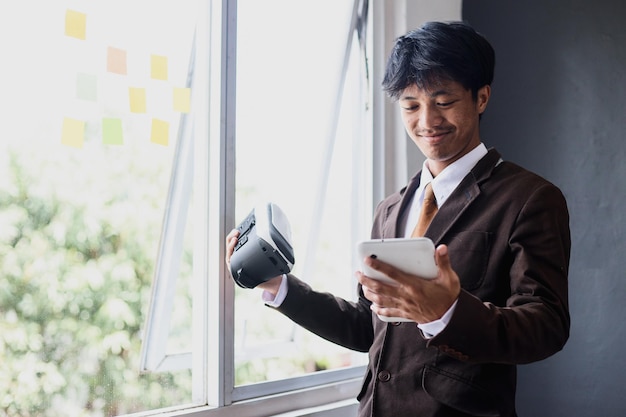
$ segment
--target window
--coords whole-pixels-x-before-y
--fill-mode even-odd
[[[296,398],[303,407],[351,397],[360,384],[365,357],[337,347],[301,329],[262,304],[259,292],[235,288],[223,263],[223,238],[259,201],[274,201],[286,212],[292,226],[296,259],[294,273],[320,289],[355,298],[353,245],[368,235],[372,211],[372,140],[369,128],[370,96],[367,58],[367,1],[294,2],[289,0],[94,2],[69,0],[52,4],[43,0],[22,4],[0,7],[4,38],[19,38],[6,52],[9,64],[2,75],[2,109],[11,109],[0,154],[0,268],[5,281],[0,296],[0,408],[7,416],[115,415],[194,407],[203,415],[219,415],[223,405],[242,416],[285,412]],[[19,36],[29,30],[37,36]]]
[[[187,82],[198,4],[196,0],[143,2],[23,1],[0,6],[3,56],[0,103],[4,115],[0,157],[0,277],[0,414],[11,416],[117,415],[192,402],[192,375],[188,368],[159,373],[139,373],[142,330],[149,303],[170,174],[181,139],[182,121],[189,116],[190,94]],[[169,343],[186,343],[191,333],[180,315]],[[175,298],[176,313],[188,311],[188,289],[180,285]],[[182,255],[178,267],[183,284],[190,277],[191,259]]]
[[[370,205],[366,203],[367,178],[366,151],[369,142],[364,130],[366,98],[360,90],[366,74],[355,26],[362,22],[352,21],[354,5],[349,2],[324,1],[312,3],[277,0],[263,2],[239,1],[237,14],[236,179],[235,183],[236,219],[241,220],[260,202],[271,201],[279,205],[290,219],[296,257],[294,273],[315,287],[354,299],[356,282],[353,278],[353,247],[357,238],[368,236],[371,216]],[[262,305],[258,292],[235,288],[235,385],[244,385],[256,382],[288,378],[320,370],[335,369],[362,363],[360,356],[323,340],[296,326],[287,319]],[[324,31],[318,30],[323,20]]]

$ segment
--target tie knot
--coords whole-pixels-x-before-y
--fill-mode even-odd
[[[426,185],[424,195],[424,201],[429,200],[431,203],[434,202],[436,203],[436,199],[432,186],[432,182],[430,182]]]

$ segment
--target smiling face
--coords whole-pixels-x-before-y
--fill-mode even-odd
[[[433,176],[438,175],[443,169],[469,152],[480,144],[479,129],[479,117],[485,110],[490,94],[490,86],[486,85],[478,90],[476,100],[472,96],[471,90],[465,88],[458,82],[444,80],[433,85],[427,89],[421,89],[414,85],[409,86],[400,94],[399,101],[403,121],[408,134],[428,160],[428,166]]]

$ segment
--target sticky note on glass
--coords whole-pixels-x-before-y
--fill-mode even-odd
[[[113,73],[121,74],[123,75],[127,74],[127,62],[126,51],[124,50],[112,47],[107,47],[107,71]]]
[[[155,55],[151,55],[151,78],[159,80],[168,80],[168,58],[165,56]]]
[[[63,120],[61,144],[69,146],[79,148],[83,147],[84,140],[85,122],[83,121],[65,117]]]
[[[145,88],[129,87],[129,95],[130,111],[134,113],[146,113],[146,92]]]
[[[169,142],[169,123],[165,121],[157,119],[152,119],[151,134],[151,142],[162,145],[167,146]]]
[[[123,145],[123,134],[122,123],[121,119],[113,118],[102,118],[102,138],[104,144],[119,145]]]
[[[173,92],[173,110],[179,112],[188,113],[190,110],[190,105],[191,93],[190,88],[182,88],[174,87]]]
[[[76,95],[78,99],[90,101],[97,101],[97,79],[96,75],[90,74],[78,73],[76,79]]]
[[[65,16],[65,35],[79,39],[84,40],[86,39],[86,14],[76,11],[68,9]]]

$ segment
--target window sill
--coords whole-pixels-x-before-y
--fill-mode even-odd
[[[219,408],[203,406],[182,409],[182,408],[151,411],[126,415],[126,417],[259,417],[265,416],[286,417],[328,417],[345,416],[356,413],[356,407],[357,403],[355,399],[362,385],[362,378],[355,378],[339,382],[255,399],[237,402],[227,406]]]

